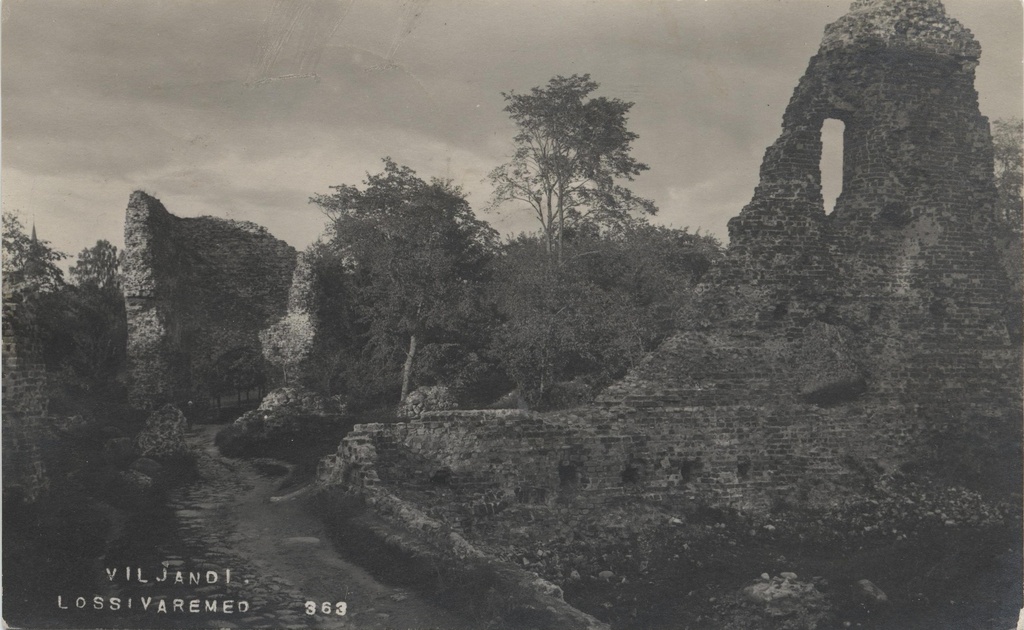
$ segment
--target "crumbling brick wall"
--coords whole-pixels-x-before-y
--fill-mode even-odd
[[[180,405],[207,396],[204,380],[223,358],[243,353],[257,357],[261,355],[258,332],[285,314],[297,252],[256,224],[208,217],[182,218],[170,214],[158,200],[138,190],[131,195],[125,219],[124,287],[129,329],[128,354],[131,405],[141,409],[154,409],[168,402]]]
[[[729,224],[730,244],[725,257],[699,289],[680,331],[586,409],[526,418],[438,416],[405,425],[356,427],[333,461],[343,477],[403,485],[424,484],[441,469],[448,482],[476,491],[552,500],[567,493],[565,475],[576,477],[583,505],[625,492],[691,494],[722,503],[758,509],[776,498],[810,498],[826,484],[875,466],[889,469],[912,458],[927,436],[947,424],[1000,426],[1008,439],[1020,439],[1020,355],[1007,334],[1008,286],[996,252],[992,145],[987,120],[980,114],[973,81],[981,50],[969,31],[946,14],[939,0],[856,0],[849,14],[828,26],[818,54],[813,57],[786,110],[780,137],[766,152],[753,199]],[[843,190],[832,213],[825,211],[821,190],[822,124],[830,117],[844,121]]]
[[[765,154],[759,186],[751,203],[730,222],[730,256],[720,272],[719,286],[757,287],[762,293],[737,312],[740,327],[752,319],[797,336],[809,320],[827,321],[854,331],[855,353],[864,365],[874,393],[906,402],[949,404],[988,400],[1016,387],[1006,329],[1006,280],[997,263],[991,141],[987,120],[980,114],[973,84],[981,49],[968,30],[947,15],[938,0],[862,0],[854,3],[850,13],[828,27],[820,50],[812,60],[784,115],[782,135]],[[844,121],[843,188],[833,213],[826,215],[820,189],[821,127],[827,117]]]
[[[46,374],[37,333],[32,324],[31,304],[27,303],[23,295],[15,291],[5,290],[3,297],[2,335],[3,463],[3,490],[6,497],[16,493],[22,500],[35,501],[47,490],[49,483],[44,458],[45,444],[53,438],[46,419],[48,403]]]
[[[309,372],[315,369],[309,359],[317,340],[319,321],[317,314],[318,300],[312,251],[307,251],[298,255],[288,295],[287,315],[259,334],[263,355],[266,360],[282,370],[286,384],[302,384]]]
[[[808,405],[762,407],[744,404],[711,408],[678,404],[653,407],[586,408],[569,412],[539,414],[522,412],[500,415],[490,411],[430,412],[420,421],[392,424],[359,425],[344,440],[326,475],[356,487],[380,484],[429,490],[439,484],[460,490],[470,503],[491,495],[511,502],[557,504],[584,510],[592,509],[612,497],[675,495],[749,509],[765,509],[775,499],[826,500],[835,482],[853,474],[844,459],[867,461],[877,455],[866,442],[858,443],[857,436],[889,429],[893,416],[873,413],[862,407],[845,422],[836,422],[830,411]]]
[[[858,0],[849,14],[827,28],[823,43],[797,87],[784,116],[782,135],[766,152],[754,198],[731,223],[728,255],[704,286],[692,312],[695,324],[704,324],[703,335],[682,334],[602,398],[606,405],[625,403],[642,395],[706,399],[706,404],[724,404],[751,396],[726,386],[735,375],[758,392],[767,372],[774,371],[768,398],[782,403],[811,399],[838,404],[855,395],[869,398],[877,409],[902,408],[904,424],[976,421],[1000,421],[1019,406],[1020,380],[1018,353],[1007,334],[1008,284],[997,258],[992,148],[987,120],[980,114],[973,81],[981,50],[969,31],[946,14],[939,0]],[[684,357],[713,355],[723,336],[745,357],[770,356],[769,347],[808,345],[803,363],[838,353],[844,358],[833,375],[773,361],[731,361],[714,368],[686,362]],[[844,121],[843,187],[833,212],[826,214],[820,188],[821,128],[826,117]],[[842,349],[812,341],[822,323],[843,339]],[[902,427],[875,437],[886,447],[889,434],[904,435]]]

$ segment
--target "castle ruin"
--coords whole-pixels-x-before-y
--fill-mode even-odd
[[[135,408],[150,410],[169,402],[183,407],[190,401],[201,403],[228,387],[239,390],[256,385],[262,359],[258,333],[286,313],[296,251],[256,224],[207,217],[181,218],[170,214],[158,200],[139,190],[131,195],[126,213],[123,287],[128,317],[128,368],[130,380],[129,401]]]
[[[856,0],[848,14],[829,26],[784,115],[781,136],[766,152],[753,199],[730,223],[727,255],[701,287],[681,330],[588,408],[545,414],[438,412],[406,424],[357,426],[322,468],[322,480],[376,493],[389,487],[424,488],[437,476],[464,492],[469,506],[451,507],[456,522],[459,510],[491,514],[508,502],[549,503],[566,499],[585,511],[621,495],[693,497],[746,509],[765,509],[775,500],[826,501],[837,483],[863,470],[890,470],[918,456],[931,436],[952,424],[1019,437],[1020,393],[1019,353],[1008,337],[1007,281],[995,254],[993,155],[988,121],[980,114],[973,76],[982,50],[970,32],[947,14],[939,0]],[[843,122],[843,188],[833,211],[827,213],[821,191],[822,125],[827,118]]]

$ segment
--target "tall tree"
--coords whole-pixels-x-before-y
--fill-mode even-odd
[[[992,122],[993,131],[994,161],[996,185],[998,192],[998,217],[1005,226],[1019,233],[1024,229],[1024,178],[1024,150],[1021,145],[1024,140],[1024,121],[1018,117],[1005,120],[996,120]]]
[[[109,390],[126,364],[127,324],[124,300],[120,290],[118,253],[116,247],[104,240],[99,240],[93,247],[84,249],[79,253],[76,263],[70,269],[71,283],[49,297],[50,306],[41,315],[45,359],[51,370],[62,370],[68,380],[67,384],[81,391]]]
[[[368,349],[382,357],[392,356],[400,346],[404,349],[400,380],[402,400],[409,392],[418,349],[425,343],[458,336],[478,306],[487,260],[495,246],[496,233],[474,215],[461,190],[448,182],[435,179],[428,183],[416,176],[414,170],[384,158],[384,172],[367,176],[363,190],[349,185],[333,186],[334,194],[313,196],[311,202],[321,207],[333,222],[332,241],[352,272],[352,294],[368,331]]]
[[[92,286],[98,289],[120,291],[119,270],[119,260],[117,248],[106,240],[100,240],[91,248],[83,249],[79,254],[75,265],[69,269],[72,282],[78,286]]]
[[[53,249],[48,241],[37,239],[34,226],[28,235],[17,214],[4,211],[2,215],[2,270],[6,280],[42,293],[54,292],[63,286],[63,273],[56,263],[68,257],[64,253]]]
[[[1018,344],[1024,336],[1024,315],[1021,308],[1024,303],[1024,226],[1024,161],[1024,121],[1018,117],[1007,120],[993,120],[994,172],[998,196],[996,217],[1001,229],[995,240],[1001,263],[1010,281],[1010,292],[1007,298],[1007,324],[1012,339]]]
[[[527,203],[541,225],[546,251],[561,257],[566,230],[586,221],[599,226],[623,224],[634,211],[654,215],[657,209],[652,201],[636,196],[628,189],[618,184],[617,179],[631,180],[649,167],[631,156],[631,144],[638,136],[626,128],[627,115],[634,103],[602,97],[588,97],[600,86],[587,74],[567,77],[556,76],[544,87],[533,87],[529,94],[503,93],[508,114],[519,130],[514,139],[515,150],[510,161],[494,169],[489,176],[495,188],[491,206],[496,207],[509,202]]]

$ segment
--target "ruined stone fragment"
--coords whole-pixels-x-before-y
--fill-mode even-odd
[[[189,453],[189,448],[186,442],[185,435],[187,421],[183,413],[173,405],[167,404],[158,410],[151,413],[147,419],[144,427],[136,439],[136,448],[142,457],[157,459],[164,459],[182,456]]]
[[[308,358],[314,347],[318,328],[316,309],[317,300],[314,285],[315,277],[309,252],[304,252],[298,256],[289,291],[287,314],[268,328],[260,332],[259,337],[264,358],[283,371],[286,383],[292,384],[301,382],[303,375],[312,367],[308,365]]]
[[[125,247],[122,268],[128,323],[129,402],[136,408],[152,410],[167,402],[184,407],[190,401],[197,405],[221,392],[213,391],[216,382],[242,381],[246,375],[230,373],[242,366],[252,371],[261,354],[258,333],[285,314],[296,255],[294,249],[256,224],[209,217],[180,218],[169,213],[158,200],[139,190],[131,195],[125,217]]]

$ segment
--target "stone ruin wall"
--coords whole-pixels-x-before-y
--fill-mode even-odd
[[[317,368],[309,359],[316,345],[320,324],[317,314],[319,308],[313,254],[312,249],[298,254],[288,294],[287,312],[284,317],[259,333],[263,356],[267,361],[282,371],[285,383],[289,385],[302,385]]]
[[[1006,398],[1007,392],[1018,387],[1007,335],[1007,282],[997,262],[991,140],[987,121],[979,112],[973,76],[982,51],[968,30],[946,15],[938,0],[859,0],[848,15],[828,27],[819,53],[813,58],[785,113],[782,136],[766,153],[755,198],[730,224],[730,261],[720,270],[725,281],[760,289],[761,294],[731,314],[740,326],[752,318],[793,338],[811,321],[822,321],[851,331],[853,358],[870,377],[872,394],[903,403],[947,405]],[[825,213],[820,187],[821,127],[828,117],[844,122],[843,190],[831,215]]]
[[[830,498],[835,482],[852,473],[845,460],[869,461],[878,455],[869,441],[860,441],[860,436],[892,431],[893,415],[879,414],[862,405],[843,422],[836,422],[834,414],[820,408],[778,405],[767,408],[745,404],[714,408],[678,405],[654,407],[589,408],[553,413],[474,411],[427,412],[421,420],[406,423],[359,425],[343,441],[337,455],[326,460],[321,474],[323,483],[343,483],[360,491],[376,486],[432,490],[441,485],[461,492],[464,502],[454,501],[451,508],[457,522],[467,504],[493,511],[511,503],[559,505],[586,512],[620,496],[677,497],[754,510],[767,509],[774,500],[822,502]]]
[[[947,15],[938,0],[859,0],[848,14],[827,28],[819,54],[813,57],[784,114],[782,134],[766,152],[753,201],[729,222],[730,244],[726,258],[701,289],[692,318],[700,334],[682,333],[601,398],[605,406],[674,399],[701,400],[708,406],[726,406],[737,400],[787,404],[809,402],[826,406],[837,422],[857,418],[842,405],[854,400],[869,400],[871,412],[892,414],[895,425],[872,438],[883,457],[906,457],[906,436],[932,430],[947,422],[1003,422],[1020,407],[1019,350],[1009,340],[1008,281],[997,259],[992,148],[988,122],[980,113],[973,83],[981,48],[966,29]],[[828,117],[844,121],[843,189],[831,213],[826,213],[820,187],[821,128]]]
[[[829,499],[830,484],[872,467],[890,469],[912,458],[928,434],[950,423],[997,425],[1012,438],[1020,436],[1020,354],[1007,337],[1007,282],[995,255],[993,158],[988,122],[980,113],[973,83],[981,46],[936,0],[857,0],[850,13],[831,25],[785,111],[780,137],[766,152],[754,198],[729,224],[730,242],[725,259],[698,290],[687,326],[585,409],[524,417],[490,412],[436,413],[406,424],[357,426],[323,467],[322,479],[356,486],[426,487],[438,481],[469,493],[468,505],[487,514],[509,501],[572,504],[585,511],[615,496],[634,494],[703,498],[721,504],[760,510],[776,499]],[[828,117],[844,121],[843,190],[832,213],[826,213],[821,192],[821,127]]]
[[[16,291],[5,290],[3,297],[2,338],[2,378],[3,490],[5,498],[16,494],[23,500],[32,502],[48,490],[49,483],[44,458],[44,445],[53,438],[47,419],[48,396],[46,371],[41,354],[41,347],[37,333],[32,324],[31,308]]]
[[[131,195],[125,219],[124,288],[128,321],[129,402],[136,408],[151,410],[169,402],[180,406],[209,394],[201,376],[219,361],[239,353],[259,357],[261,353],[258,333],[285,314],[296,257],[295,250],[256,224],[208,217],[182,218],[170,214],[158,200],[138,190]]]

